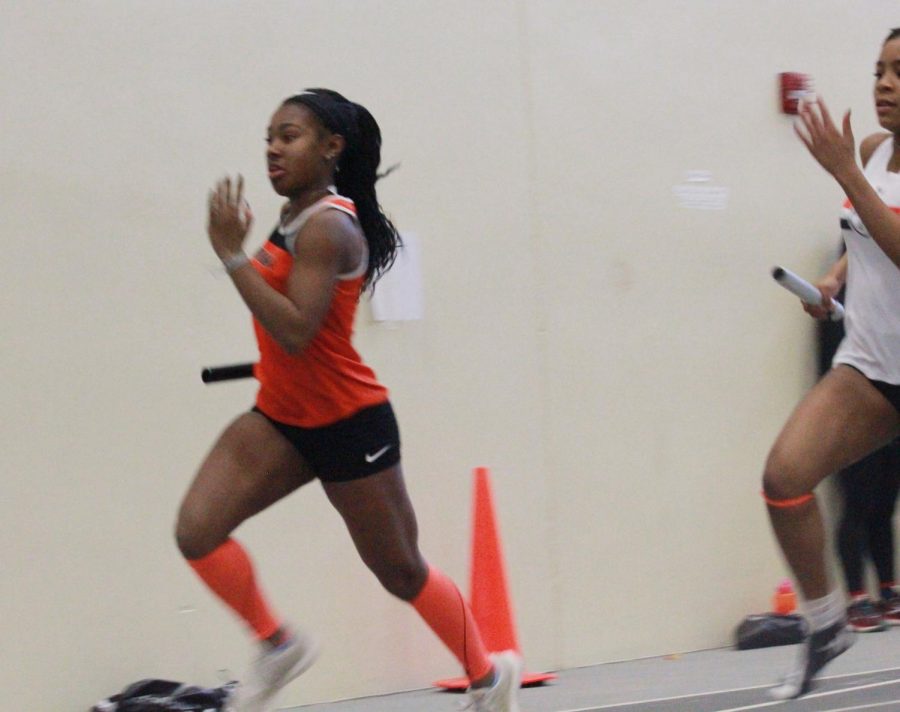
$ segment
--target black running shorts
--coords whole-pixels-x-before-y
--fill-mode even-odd
[[[900,385],[886,383],[881,381],[877,381],[869,379],[873,386],[892,404],[900,415]]]
[[[398,425],[390,402],[385,402],[364,409],[347,418],[326,426],[308,428],[295,426],[275,421],[255,406],[252,410],[262,415],[290,442],[321,480],[332,482],[360,479],[387,469],[400,461],[400,441]]]

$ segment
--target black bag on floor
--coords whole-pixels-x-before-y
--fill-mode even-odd
[[[742,650],[796,644],[804,641],[806,634],[806,622],[802,616],[795,614],[784,615],[772,613],[749,615],[739,624],[735,632],[735,644],[737,649]]]
[[[91,712],[223,712],[228,699],[236,687],[236,683],[232,682],[217,688],[204,688],[173,681],[157,679],[144,679],[131,684],[119,693],[99,702],[91,708]]]

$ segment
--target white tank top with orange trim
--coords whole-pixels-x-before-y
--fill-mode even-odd
[[[846,335],[834,357],[833,363],[853,366],[871,379],[900,386],[900,270],[871,237],[851,204],[846,202],[841,212],[841,227],[848,254],[845,325]],[[900,215],[900,174],[888,172],[887,167],[893,153],[893,137],[888,137],[875,150],[864,170],[865,176],[888,207]]]

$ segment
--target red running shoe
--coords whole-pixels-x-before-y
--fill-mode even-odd
[[[886,629],[886,624],[881,611],[872,601],[868,596],[862,595],[854,598],[847,609],[848,619],[847,627],[859,633],[882,631]]]
[[[892,594],[882,598],[879,604],[880,612],[885,623],[889,625],[900,625],[900,594],[893,592]]]

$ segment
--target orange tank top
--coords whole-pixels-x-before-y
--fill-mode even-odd
[[[301,427],[320,427],[347,418],[366,407],[388,401],[388,391],[377,379],[372,369],[365,365],[351,343],[354,318],[369,256],[364,252],[360,266],[353,272],[339,276],[329,308],[314,338],[302,352],[292,355],[287,353],[254,317],[253,324],[260,354],[254,373],[260,384],[256,406],[273,420]],[[287,281],[293,265],[296,241],[301,238],[302,227],[312,214],[324,209],[338,209],[356,218],[356,211],[352,200],[332,193],[309,207],[287,225],[279,225],[252,260],[253,265],[269,285],[282,294],[286,294]]]

